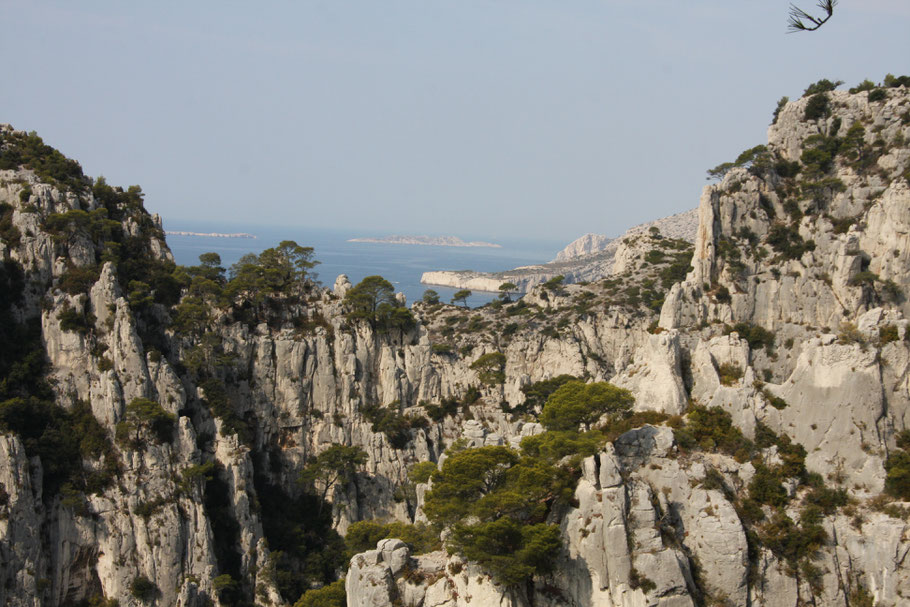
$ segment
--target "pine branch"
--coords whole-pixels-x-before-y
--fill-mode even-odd
[[[795,5],[791,4],[788,26],[789,33],[804,31],[814,31],[818,29],[828,21],[832,16],[837,0],[819,0],[817,6],[827,13],[822,17],[817,17],[810,14]]]

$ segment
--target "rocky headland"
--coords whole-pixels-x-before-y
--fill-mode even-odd
[[[513,283],[519,292],[527,292],[534,287],[560,276],[565,284],[594,281],[615,274],[622,274],[628,266],[628,259],[641,255],[641,238],[652,228],[671,238],[694,242],[697,223],[697,209],[632,227],[615,240],[596,234],[588,234],[574,241],[558,253],[554,261],[543,264],[520,267],[502,272],[448,271],[429,271],[422,274],[421,280],[423,284],[481,291],[497,292],[503,283]]]

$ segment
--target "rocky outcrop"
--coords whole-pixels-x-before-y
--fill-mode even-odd
[[[734,605],[787,605],[796,597],[826,605],[844,604],[851,592],[862,586],[881,605],[897,605],[910,589],[910,576],[901,563],[910,546],[908,523],[874,512],[827,517],[823,525],[831,540],[814,559],[823,574],[815,587],[782,574],[787,565],[766,548],[754,554],[732,498],[734,488],[749,484],[755,469],[722,455],[681,456],[669,428],[646,426],[623,435],[599,455],[586,459],[575,493],[575,505],[559,514],[564,548],[557,558],[556,573],[539,580],[530,590],[501,588],[478,568],[454,556],[435,553],[414,557],[399,540],[383,540],[375,550],[354,556],[346,580],[349,605],[441,605],[459,607],[475,604],[526,606],[573,606],[694,605],[707,600]]]

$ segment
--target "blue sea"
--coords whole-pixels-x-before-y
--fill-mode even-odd
[[[469,234],[451,234],[467,241],[481,240],[500,244],[501,248],[479,247],[455,247],[347,242],[353,237],[388,237],[388,233],[275,226],[252,226],[215,222],[207,223],[164,220],[165,230],[210,233],[251,233],[256,239],[167,235],[167,241],[177,263],[183,265],[196,265],[202,252],[217,252],[221,257],[223,267],[228,268],[247,253],[257,253],[284,240],[292,240],[303,246],[313,247],[319,264],[314,270],[323,284],[331,288],[338,274],[347,274],[353,285],[369,275],[381,275],[393,284],[397,292],[404,292],[409,305],[420,299],[426,289],[431,288],[439,293],[442,301],[449,302],[455,290],[451,288],[422,285],[420,279],[423,272],[434,270],[469,270],[491,272],[508,270],[519,266],[544,263],[553,259],[566,243],[504,238],[476,237]],[[473,307],[486,304],[498,295],[493,293],[475,292],[467,303]]]

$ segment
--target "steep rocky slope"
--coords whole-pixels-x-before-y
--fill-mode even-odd
[[[824,605],[901,604],[909,594],[907,506],[886,496],[886,465],[903,452],[909,394],[906,306],[910,193],[910,92],[901,86],[854,93],[823,91],[783,106],[764,146],[741,159],[701,198],[696,246],[649,230],[628,242],[615,276],[594,283],[540,286],[521,299],[470,310],[436,303],[417,303],[411,316],[392,306],[388,323],[354,313],[353,286],[341,277],[329,291],[306,279],[308,252],[290,247],[267,251],[228,282],[212,257],[193,268],[174,267],[157,220],[143,211],[141,191],[89,181],[77,166],[26,133],[0,128],[0,252],[2,256],[0,390],[0,599],[6,604],[235,605],[316,604],[318,588],[343,574],[347,559],[339,536],[366,519],[426,522],[427,479],[408,475],[420,461],[445,462],[448,447],[519,446],[523,437],[545,437],[532,387],[564,374],[629,388],[638,412],[603,435],[603,446],[570,466],[568,496],[547,501],[546,522],[560,529],[554,569],[509,587],[497,584],[484,566],[439,551],[419,556],[392,538],[353,558],[345,580],[349,605]],[[302,469],[334,445],[358,447],[365,457],[354,473],[321,492],[298,480]]]
[[[910,98],[906,86],[846,92],[820,90],[780,107],[766,145],[749,150],[724,169],[723,182],[707,187],[701,201],[692,271],[669,291],[658,322],[629,358],[614,357],[613,383],[631,388],[638,407],[674,412],[674,404],[721,412],[759,444],[769,435],[788,437],[770,450],[803,445],[805,468],[846,497],[836,508],[816,489],[794,478],[784,483],[787,505],[749,513],[760,487],[754,475],[776,464],[774,451],[746,464],[717,455],[694,455],[665,429],[640,430],[624,435],[602,454],[587,461],[571,507],[550,512],[551,520],[561,525],[564,549],[554,573],[540,576],[530,588],[503,588],[451,556],[447,567],[427,564],[427,582],[419,589],[396,573],[382,549],[353,562],[348,578],[348,594],[358,596],[366,575],[388,580],[389,596],[408,604],[461,605],[480,595],[483,604],[660,605],[903,604],[910,591],[904,560],[909,547],[905,505],[886,502],[886,467],[892,494],[905,444],[894,438],[906,428],[907,400],[906,292],[910,282],[906,260],[910,196]]]

